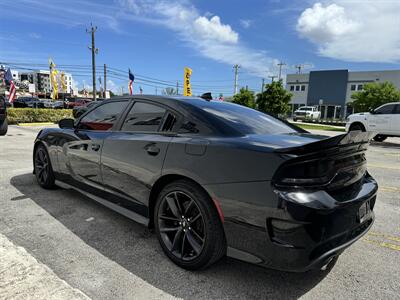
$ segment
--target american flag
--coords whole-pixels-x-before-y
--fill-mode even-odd
[[[129,82],[128,86],[129,90],[129,94],[132,95],[133,91],[132,85],[134,81],[135,78],[133,74],[129,68]]]
[[[16,88],[14,84],[12,74],[10,69],[9,67],[5,75],[5,80],[9,82],[10,86],[9,95],[9,99],[7,100],[11,103],[13,103],[16,97]]]

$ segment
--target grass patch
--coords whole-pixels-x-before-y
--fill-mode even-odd
[[[27,123],[44,123],[42,122],[58,123],[61,119],[66,118],[73,118],[72,114],[72,110],[62,109],[44,109],[22,108],[8,108],[7,111],[7,117],[9,125],[10,124]]]
[[[297,124],[293,124],[303,129],[308,130],[323,130],[330,131],[345,132],[345,130],[344,128],[340,128],[326,125],[322,125],[304,124],[299,124],[295,123]]]

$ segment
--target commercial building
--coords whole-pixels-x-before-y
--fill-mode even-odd
[[[19,80],[22,82],[27,81],[34,84],[35,86],[36,93],[51,93],[52,90],[50,80],[50,74],[49,70],[34,70],[36,71],[24,72],[19,72]],[[64,73],[65,80],[66,84],[66,93],[71,94],[73,90],[72,86],[73,82],[72,75],[69,73]],[[60,77],[58,75],[59,89],[59,93],[63,93],[60,81]]]
[[[293,94],[291,102],[292,112],[301,106],[309,105],[310,106],[318,106],[321,113],[321,118],[342,118],[352,113],[352,108],[346,104],[352,100],[351,95],[355,92],[363,90],[365,84],[373,82],[383,82],[387,81],[393,83],[396,87],[400,89],[400,70],[372,71],[360,71],[354,72],[346,70],[325,70],[323,71],[313,71],[303,74],[288,74],[286,80],[286,89]]]

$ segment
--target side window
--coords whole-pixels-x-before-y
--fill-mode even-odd
[[[296,91],[299,91],[300,90],[300,86],[298,85],[296,85]]]
[[[378,114],[392,114],[394,109],[395,104],[389,104],[391,105],[386,105],[379,108],[375,110],[375,113]]]
[[[301,91],[305,91],[305,85],[301,85]]]
[[[355,91],[356,90],[356,86],[357,85],[353,84],[351,86],[351,91]]]
[[[290,91],[294,91],[295,86],[293,85],[290,86]]]
[[[110,102],[99,106],[82,118],[78,125],[79,129],[89,130],[104,131],[110,130],[117,121],[119,116],[124,110],[128,103],[127,101],[120,101],[116,102]]]
[[[397,104],[394,111],[394,114],[400,114],[400,104]]]
[[[140,102],[136,102],[131,109],[125,120],[121,130],[124,131],[138,131],[142,132],[144,131],[149,132],[153,132],[157,131],[161,123],[166,112],[166,109],[149,103]]]

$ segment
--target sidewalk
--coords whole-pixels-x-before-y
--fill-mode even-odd
[[[58,277],[55,273],[46,266],[40,263],[23,248],[15,245],[8,240],[4,235],[0,234],[0,299],[52,299],[56,300],[69,299],[89,299],[85,294],[69,285]]]

